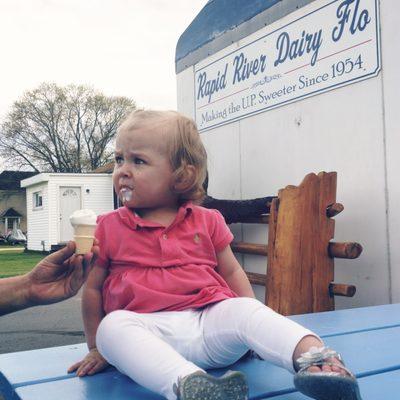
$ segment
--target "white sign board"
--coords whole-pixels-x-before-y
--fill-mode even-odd
[[[248,44],[212,62],[203,61],[195,66],[195,99],[196,121],[200,132],[209,129],[301,99],[378,75],[380,68],[379,21],[377,0],[336,0],[327,2],[321,6],[275,30],[267,33]]]

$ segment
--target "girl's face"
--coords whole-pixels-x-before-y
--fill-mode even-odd
[[[113,175],[113,182],[115,190],[125,205],[131,208],[140,209],[171,208],[177,208],[178,195],[172,191],[173,183],[173,172],[168,158],[166,140],[165,136],[161,134],[159,130],[146,127],[132,130],[123,129],[119,133],[116,140],[115,159],[115,165]]]

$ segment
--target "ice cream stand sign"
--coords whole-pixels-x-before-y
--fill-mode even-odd
[[[336,0],[325,3],[303,15],[270,32],[262,31],[262,36],[212,62],[208,58],[195,66],[195,108],[197,127],[202,131],[320,93],[375,76],[379,73],[380,68],[379,21],[377,0]]]

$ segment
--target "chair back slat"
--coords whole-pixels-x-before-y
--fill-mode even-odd
[[[352,297],[357,289],[352,285],[334,283],[334,258],[356,258],[362,253],[362,247],[359,243],[349,242],[339,243],[333,242],[335,223],[333,217],[343,211],[343,205],[336,202],[336,188],[337,176],[336,172],[322,172],[317,175],[313,173],[307,175],[299,186],[290,185],[280,190],[278,196],[272,199],[269,209],[270,213],[257,217],[242,218],[241,223],[268,223],[268,245],[243,242],[234,242],[231,247],[235,253],[267,256],[267,274],[262,274],[245,271],[252,284],[266,286],[265,304],[283,315],[298,314],[334,310],[334,295]]]

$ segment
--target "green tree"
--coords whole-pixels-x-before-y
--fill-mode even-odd
[[[73,85],[62,87],[55,84],[44,83],[34,90],[26,92],[21,99],[15,102],[1,127],[0,136],[0,152],[6,166],[15,167],[43,172],[86,172],[94,170],[110,161],[113,151],[113,143],[118,126],[128,113],[136,108],[134,100],[123,97],[109,97],[90,87]]]

